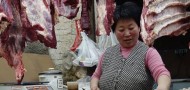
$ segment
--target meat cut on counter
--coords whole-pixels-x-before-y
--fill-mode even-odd
[[[143,3],[143,8],[141,18],[141,35],[143,39],[143,41],[149,45],[153,43],[155,39],[156,39],[163,36],[170,35],[177,36],[182,34],[186,34],[187,30],[190,30],[190,0],[144,0]]]

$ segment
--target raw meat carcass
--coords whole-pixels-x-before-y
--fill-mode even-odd
[[[188,29],[189,31],[190,27],[190,11],[188,10],[190,6],[190,0],[144,0],[142,13],[141,18],[141,35],[143,39],[144,42],[149,45],[153,44],[154,40],[160,37],[167,35],[172,35],[177,36],[181,34],[185,34]]]
[[[25,72],[24,66],[22,62],[22,54],[24,50],[26,41],[27,42],[31,42],[39,40],[43,43],[48,47],[56,48],[56,41],[54,29],[55,21],[54,16],[55,10],[53,2],[50,0],[0,0],[0,15],[1,19],[0,20],[0,24],[4,22],[9,22],[5,25],[0,25],[4,27],[4,29],[1,26],[0,40],[0,55],[7,60],[8,64],[15,69],[16,77],[17,82],[18,80],[18,84],[20,84],[24,76],[24,72]]]
[[[10,66],[14,68],[15,70],[16,76],[16,80],[17,80],[19,84],[22,80],[23,79],[25,70],[22,61],[22,55],[25,45],[25,38],[24,32],[22,28],[22,25],[20,17],[20,11],[18,6],[19,2],[16,0],[1,0],[4,2],[10,3],[5,7],[10,7],[9,11],[5,11],[8,12],[9,12],[9,16],[12,16],[14,19],[0,35],[0,52],[1,56],[5,58]],[[6,4],[1,4],[2,6]]]
[[[97,21],[97,31],[96,31],[97,33],[95,34],[100,35],[105,35],[105,34],[109,35],[111,30],[111,26],[113,22],[113,12],[115,8],[115,4],[114,0],[97,0],[97,12],[98,16]]]

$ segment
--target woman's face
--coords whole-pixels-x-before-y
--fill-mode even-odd
[[[117,38],[119,42],[122,47],[127,48],[133,47],[136,43],[139,37],[140,28],[135,22],[133,19],[122,19],[118,21],[115,29],[115,33]]]

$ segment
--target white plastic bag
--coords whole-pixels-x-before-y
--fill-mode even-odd
[[[113,32],[110,32],[111,44],[111,46],[113,46],[119,43],[117,39],[117,38]]]
[[[106,48],[111,46],[111,43],[110,36],[109,36],[105,34],[98,37],[98,45],[103,52]]]
[[[98,41],[98,45],[102,51],[106,50],[107,48],[115,45],[118,44],[118,41],[114,33],[112,32],[111,31],[109,36],[107,35],[102,35],[97,38],[99,38]]]
[[[73,64],[77,66],[80,66],[91,67],[95,65],[97,65],[98,61],[99,58],[102,52],[100,51],[95,42],[90,39],[84,32],[81,32],[82,40],[82,42],[81,43],[77,49],[78,53],[77,52],[77,57],[78,58],[74,59]]]

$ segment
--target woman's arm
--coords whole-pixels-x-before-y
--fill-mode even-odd
[[[166,75],[162,75],[158,77],[158,82],[157,80],[158,86],[156,90],[170,90],[171,79],[170,76]]]
[[[146,55],[146,65],[149,69],[155,81],[157,82],[158,86],[156,90],[169,90],[169,89],[171,82],[170,72],[167,70],[164,64],[160,55],[157,51],[157,50],[153,48],[149,48]]]
[[[102,67],[103,53],[99,60],[98,64],[95,71],[92,76],[90,84],[91,90],[99,90],[98,86],[98,82],[102,73]]]
[[[90,84],[90,86],[91,90],[100,90],[98,87],[98,83],[99,79],[95,77],[92,77]]]

